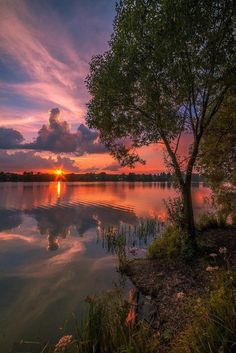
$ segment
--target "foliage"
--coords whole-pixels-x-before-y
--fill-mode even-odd
[[[200,167],[201,171],[213,190],[213,200],[217,206],[226,217],[230,217],[233,223],[236,218],[236,149],[236,89],[230,91],[225,101],[217,114],[218,118],[214,124],[210,128],[208,134],[204,137],[199,160],[198,163]]]
[[[181,228],[182,230],[184,221],[183,215],[184,209],[183,211],[184,206],[183,205],[183,201],[180,197],[176,197],[176,198],[169,199],[168,201],[164,201],[167,209],[167,217],[169,222],[175,227]]]
[[[217,228],[226,227],[227,223],[227,219],[223,213],[219,212],[214,214],[212,213],[205,213],[201,215],[197,223],[197,227],[199,231],[204,231],[204,230]]]
[[[235,2],[231,0],[208,1],[182,0],[174,2],[170,0],[149,1],[121,0],[117,6],[117,15],[114,22],[114,31],[110,42],[108,51],[93,58],[90,65],[90,73],[86,81],[91,97],[88,107],[87,123],[92,128],[99,129],[101,140],[117,160],[123,165],[133,166],[137,162],[145,163],[136,151],[139,147],[159,142],[164,144],[168,157],[169,166],[174,172],[183,195],[185,224],[189,236],[194,237],[194,222],[192,209],[191,188],[192,174],[203,136],[208,133],[208,128],[217,118],[216,114],[235,80],[235,33],[234,29],[235,11]],[[192,134],[193,142],[187,149],[185,157],[180,153],[181,138],[187,134]]]
[[[195,317],[192,323],[180,335],[173,350],[170,351],[174,353],[231,353],[235,352],[236,344],[236,338],[235,334],[236,330],[236,299],[235,280],[232,272],[228,273],[218,280],[216,280],[218,288],[211,292],[210,296],[204,301],[199,300],[195,307]]]
[[[172,260],[177,260],[175,259],[183,260],[191,258],[192,254],[191,249],[188,245],[188,238],[184,232],[180,228],[168,226],[165,231],[159,238],[154,240],[151,244],[148,249],[148,256],[151,258],[157,258],[161,259],[162,258]]]
[[[217,119],[209,128],[208,134],[204,137],[199,159],[201,170],[205,177],[214,189],[218,189],[223,183],[227,182],[233,185],[236,185],[236,88],[234,91],[230,91],[217,114]]]

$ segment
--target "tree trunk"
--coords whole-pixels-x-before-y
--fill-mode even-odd
[[[188,238],[188,243],[194,253],[196,250],[196,237],[195,224],[194,217],[192,200],[191,185],[191,178],[190,180],[186,180],[182,188],[182,194],[184,213],[184,222],[183,224],[184,230],[187,234]]]

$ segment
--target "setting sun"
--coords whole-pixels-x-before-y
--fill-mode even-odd
[[[57,176],[61,176],[63,174],[63,170],[61,169],[57,169],[56,168],[55,173]]]

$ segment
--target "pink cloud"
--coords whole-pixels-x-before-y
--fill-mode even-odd
[[[43,27],[36,17],[33,17],[25,1],[17,2],[9,2],[3,0],[1,3],[0,50],[4,55],[3,59],[7,60],[11,59],[19,65],[29,79],[23,83],[13,83],[9,84],[2,82],[1,89],[11,91],[21,95],[38,101],[49,102],[60,106],[74,114],[74,119],[82,119],[85,112],[85,103],[87,99],[87,93],[81,86],[88,69],[88,64],[80,56],[73,46],[73,44],[63,28],[63,24],[59,24],[56,18],[47,18]],[[63,60],[58,58],[55,53],[55,44],[53,47],[53,42],[57,44],[63,54]],[[56,30],[48,32],[47,20],[51,24],[54,20]]]

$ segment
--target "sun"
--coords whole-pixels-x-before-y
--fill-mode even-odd
[[[57,169],[56,168],[55,173],[57,176],[62,176],[63,174],[63,170],[61,169]]]

